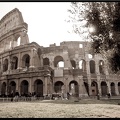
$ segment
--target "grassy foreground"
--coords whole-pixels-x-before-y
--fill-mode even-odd
[[[120,118],[120,105],[118,105],[118,104],[120,100],[103,100],[89,99],[86,99],[77,101],[73,100],[48,100],[23,102],[0,102],[0,118]]]

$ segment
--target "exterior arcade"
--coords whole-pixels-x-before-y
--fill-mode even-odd
[[[49,47],[45,47],[41,46],[34,42],[29,43],[29,38],[27,34],[28,29],[28,25],[24,21],[21,12],[16,8],[15,8],[4,16],[0,21],[0,94],[1,96],[5,95],[9,95],[13,90],[14,94],[17,90],[21,95],[25,93],[27,94],[35,92],[37,95],[42,96],[49,95],[55,93],[63,93],[64,97],[68,93],[74,96],[79,97],[97,96],[98,92],[101,96],[106,96],[109,92],[113,96],[120,95],[120,82],[119,75],[114,74],[110,74],[109,69],[108,71],[106,60],[100,55],[95,55],[92,53],[91,46],[90,42],[72,41],[65,41],[60,43],[60,46],[56,46],[55,44],[51,44]],[[62,63],[62,67],[61,68],[60,63]]]

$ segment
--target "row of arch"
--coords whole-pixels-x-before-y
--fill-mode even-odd
[[[11,49],[13,47],[19,46],[21,43],[21,36],[19,34],[19,37],[18,35],[14,41],[9,40],[5,41],[6,42],[2,44],[1,42],[0,48],[0,52],[3,52],[4,50]],[[3,44],[4,44],[4,45],[3,46]]]
[[[62,56],[56,56],[54,59],[54,67],[64,67],[64,60]],[[102,61],[101,59],[99,62],[99,71],[101,74],[105,74],[104,63],[103,59]],[[90,73],[95,73],[96,69],[95,71],[95,61],[94,60],[90,60],[89,63],[90,69]],[[86,61],[82,59],[83,60],[80,60],[78,64],[79,64],[79,69],[83,69],[81,70],[86,71]],[[50,65],[49,57],[48,59],[47,57],[43,59],[43,65]],[[76,61],[74,60],[70,60],[71,64],[73,69],[76,69]]]
[[[38,94],[42,96],[43,94],[43,81],[39,79],[37,79],[34,83],[34,91]],[[20,93],[21,95],[26,94],[28,94],[29,90],[29,82],[27,80],[23,80],[20,85]],[[10,94],[11,94],[12,90],[15,95],[16,90],[16,82],[15,81],[11,81],[8,86],[8,88],[7,93]],[[1,95],[2,95],[6,94],[6,89],[7,85],[6,82],[3,82],[1,88]]]
[[[64,67],[64,59],[60,56],[56,56],[54,59],[54,67]],[[22,65],[23,69],[25,67],[29,67],[30,65],[30,56],[27,54],[25,54],[22,58]],[[14,56],[11,60],[10,62],[11,64],[11,69],[14,70],[12,69],[17,69],[18,67],[18,57]],[[82,71],[86,71],[86,61],[82,59],[82,60],[79,61],[79,69],[82,69]],[[90,73],[95,73],[95,62],[94,60],[90,60],[89,63],[90,69]],[[99,71],[101,74],[105,74],[104,66],[104,62],[105,61],[101,60],[99,62]],[[8,67],[9,63],[7,57],[3,62],[3,72],[7,71],[8,69]],[[49,65],[50,67],[50,62],[48,58],[43,58],[43,65]],[[73,60],[71,60],[71,64],[74,70],[75,68],[76,70],[76,62]],[[1,67],[1,63],[0,61],[0,65]],[[61,65],[63,66],[60,66]]]
[[[43,81],[39,79],[37,79],[34,83],[34,92],[40,96],[43,96]],[[79,86],[77,81],[73,80],[69,83],[69,92],[77,96],[79,96]],[[65,88],[64,83],[62,81],[58,81],[54,83],[54,92],[59,93],[64,93],[65,91],[64,92]],[[23,80],[20,85],[20,92],[21,96],[23,94],[27,94],[29,91],[29,82],[27,80]],[[108,87],[106,82],[104,81],[102,81],[101,84],[101,95],[105,96],[106,95],[108,94]],[[98,86],[97,82],[93,81],[91,84],[92,95],[97,95],[99,91],[98,90]],[[12,80],[9,84],[7,92],[9,94],[13,91],[14,94],[16,90],[16,83],[13,81]],[[1,86],[1,95],[4,95],[6,93],[6,89],[7,85],[4,81]],[[115,87],[115,83],[113,81],[110,85],[111,89],[111,95],[116,95]],[[86,91],[88,94],[89,96],[89,88],[87,83],[85,81],[84,84]],[[120,82],[118,82],[118,91],[120,95]]]
[[[79,93],[79,89],[77,81],[74,81],[74,80],[70,82],[69,85],[69,92],[73,92],[71,93],[78,95]],[[107,84],[105,81],[102,81],[101,84],[101,94],[102,96],[106,96],[109,92]],[[93,81],[91,84],[91,90],[92,94],[90,95],[96,96],[97,95],[99,91],[98,90],[98,86],[97,82]],[[55,83],[56,88],[55,91],[57,92],[62,91],[62,86],[65,84],[63,82],[59,81]],[[113,81],[110,85],[111,95],[114,95],[112,96],[116,95],[115,84]],[[89,91],[89,87],[87,83],[85,81],[84,84],[86,91],[88,94],[89,95],[90,94]],[[117,86],[118,84],[118,91],[120,95],[120,82],[118,82]]]
[[[22,67],[24,68],[25,67],[29,67],[30,65],[30,56],[27,54],[25,54],[22,58]],[[11,66],[10,65],[11,70],[19,68],[18,67],[18,57],[14,56],[11,60],[10,62]],[[8,67],[9,63],[7,57],[3,62],[3,72],[4,72],[8,70]],[[1,66],[1,61],[0,63],[0,68]]]

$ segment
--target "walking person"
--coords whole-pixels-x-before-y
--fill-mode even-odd
[[[12,89],[11,93],[10,97],[11,95],[11,102],[13,102],[14,94]]]
[[[100,96],[98,92],[97,96],[97,100],[100,100]]]
[[[108,98],[111,98],[111,94],[109,93],[107,94]]]
[[[19,92],[17,91],[16,90],[15,97],[15,101],[18,101],[19,96]]]

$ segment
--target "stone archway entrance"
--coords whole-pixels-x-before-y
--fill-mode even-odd
[[[43,97],[43,84],[42,80],[38,79],[34,82],[34,90],[37,96],[41,97],[42,95]]]
[[[11,81],[9,87],[9,94],[11,94],[13,90],[13,95],[14,93],[15,95],[16,87],[16,83],[13,81]]]
[[[64,83],[60,81],[57,81],[54,85],[54,91],[57,93],[62,93],[63,91],[63,89],[62,89],[64,85]]]
[[[94,96],[96,96],[98,93],[98,86],[96,82],[94,80],[91,84],[92,94]]]
[[[28,87],[29,85],[27,80],[23,80],[21,83],[20,89],[21,87],[20,91],[21,95],[24,94],[28,94]]]
[[[77,81],[73,80],[69,83],[69,92],[70,92],[72,96],[79,97],[79,89]]]
[[[114,96],[115,94],[115,84],[112,82],[110,86],[111,86],[111,95]]]
[[[1,94],[2,96],[6,94],[6,83],[4,81],[2,84],[1,90]]]
[[[108,88],[106,82],[102,81],[101,84],[101,92],[102,96],[106,96],[107,94],[108,89],[107,91]]]

